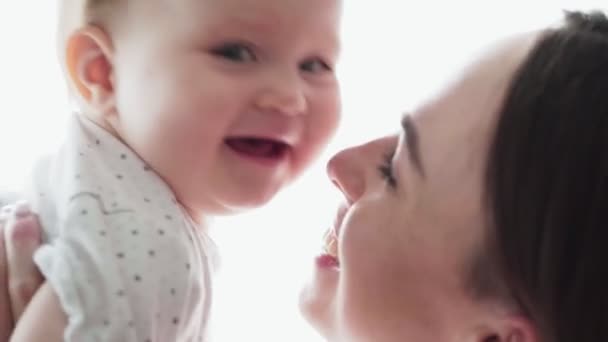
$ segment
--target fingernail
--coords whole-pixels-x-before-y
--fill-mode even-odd
[[[24,201],[19,201],[15,206],[14,214],[16,218],[23,218],[30,215],[31,213],[31,209],[28,203]]]

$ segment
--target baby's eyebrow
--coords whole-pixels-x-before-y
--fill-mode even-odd
[[[414,167],[423,179],[425,174],[423,164],[420,156],[419,137],[419,132],[416,126],[409,113],[405,113],[402,117],[401,124],[407,147],[408,155],[410,161],[414,166]]]

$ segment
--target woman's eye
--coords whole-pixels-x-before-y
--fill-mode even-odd
[[[252,49],[244,44],[236,43],[226,44],[212,50],[213,53],[218,56],[236,62],[251,62],[256,61],[256,57]]]
[[[332,69],[329,65],[329,64],[320,59],[316,58],[317,59],[312,59],[304,62],[300,65],[300,69],[303,71],[311,73],[320,73],[325,72],[332,71]]]
[[[378,170],[382,178],[391,188],[395,188],[397,184],[396,179],[394,176],[393,171],[392,161],[394,157],[395,152],[394,151],[384,154],[382,163],[378,166]]]

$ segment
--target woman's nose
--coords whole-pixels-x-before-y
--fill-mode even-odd
[[[342,151],[333,156],[327,164],[327,174],[330,179],[344,195],[349,203],[354,203],[362,196],[365,190],[365,181],[361,158],[358,147],[354,147]]]
[[[398,141],[398,135],[391,135],[378,139],[374,140],[362,145],[346,149],[338,153],[331,158],[327,165],[327,173],[332,182],[342,191],[349,203],[353,203],[360,199],[363,195],[374,182],[381,184],[381,178],[376,168],[382,161],[387,152],[394,149]]]

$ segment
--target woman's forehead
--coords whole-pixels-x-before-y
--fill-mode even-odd
[[[449,83],[414,112],[423,121],[450,121],[450,125],[454,128],[460,126],[469,127],[471,123],[476,123],[476,127],[482,121],[494,122],[507,91],[517,70],[525,61],[540,35],[540,30],[516,35],[496,42],[480,54]],[[452,119],[457,123],[451,123]]]
[[[525,61],[535,42],[537,34],[526,34],[504,40],[496,44],[461,73],[459,77],[435,97],[413,113],[413,120],[417,127],[424,162],[430,179],[462,179],[467,178],[481,180],[488,149],[492,140],[504,100],[516,72]]]

